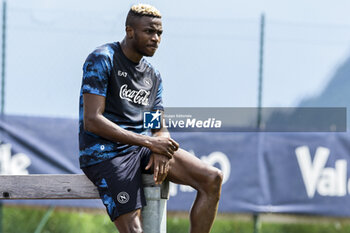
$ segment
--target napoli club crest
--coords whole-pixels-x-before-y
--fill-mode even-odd
[[[129,194],[126,192],[121,192],[117,195],[117,199],[119,203],[124,204],[128,202],[129,200]]]

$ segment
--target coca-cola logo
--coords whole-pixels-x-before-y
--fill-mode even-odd
[[[128,88],[127,84],[125,84],[121,86],[119,95],[121,99],[125,99],[131,102],[138,104],[147,106],[148,104],[149,106],[149,99],[150,91],[142,90],[144,89],[139,90],[135,90],[129,89]]]

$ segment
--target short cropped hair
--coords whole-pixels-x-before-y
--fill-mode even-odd
[[[157,18],[161,18],[161,14],[160,11],[153,6],[147,4],[143,4],[139,3],[141,4],[134,5],[131,7],[128,13],[126,20],[125,26],[133,26],[134,20],[136,18],[144,16],[148,16]]]

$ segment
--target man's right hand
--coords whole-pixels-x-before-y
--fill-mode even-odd
[[[161,154],[166,156],[170,159],[171,159],[175,151],[177,151],[179,147],[179,144],[174,140],[168,137],[150,137],[149,144],[148,148],[153,152],[157,154]]]

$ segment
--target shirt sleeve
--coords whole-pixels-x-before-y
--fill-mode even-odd
[[[108,64],[104,55],[92,53],[88,57],[85,62],[83,66],[83,73],[82,90],[82,94],[87,93],[99,95],[106,97],[107,92],[107,88],[109,73],[109,69],[110,71]]]
[[[158,87],[156,96],[153,108],[153,110],[162,110],[162,111],[164,110],[162,98],[163,87],[162,83],[162,79],[160,77],[159,85]]]

